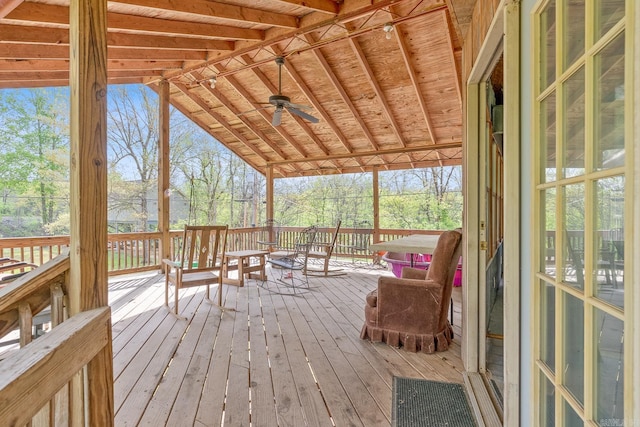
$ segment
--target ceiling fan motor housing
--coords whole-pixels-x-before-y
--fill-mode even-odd
[[[281,106],[290,103],[290,98],[286,96],[282,95],[271,95],[269,98],[269,103],[275,106]]]

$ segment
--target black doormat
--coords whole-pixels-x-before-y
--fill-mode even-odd
[[[393,386],[392,427],[476,427],[476,423],[468,401],[464,387],[460,384],[440,382],[420,379],[393,377]]]

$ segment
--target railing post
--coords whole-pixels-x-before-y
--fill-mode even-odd
[[[378,166],[374,166],[372,173],[373,199],[373,242],[379,242],[380,240],[379,208],[379,170]]]

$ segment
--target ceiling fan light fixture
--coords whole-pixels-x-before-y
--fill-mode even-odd
[[[217,82],[217,78],[214,74],[209,80],[209,84],[211,89],[214,89]]]
[[[392,23],[385,23],[383,27],[383,31],[385,32],[385,36],[387,40],[390,40],[392,38],[392,34],[390,34],[394,31],[394,27]]]

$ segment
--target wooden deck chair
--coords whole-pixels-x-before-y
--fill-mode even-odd
[[[313,245],[318,250],[310,250],[308,254],[308,258],[323,260],[323,270],[316,270],[308,268],[305,269],[304,274],[318,275],[323,277],[343,275],[346,273],[339,273],[340,270],[329,270],[329,262],[335,247],[338,235],[341,225],[340,219],[337,223],[331,242],[325,243],[317,243]]]
[[[165,305],[168,306],[169,292],[169,283],[173,284],[175,288],[174,296],[175,300],[174,311],[177,316],[178,314],[179,289],[197,286],[206,286],[206,298],[210,299],[209,285],[218,285],[218,305],[222,307],[222,271],[228,227],[227,225],[218,225],[216,226],[185,226],[182,243],[182,250],[178,261],[164,259],[165,271]]]

